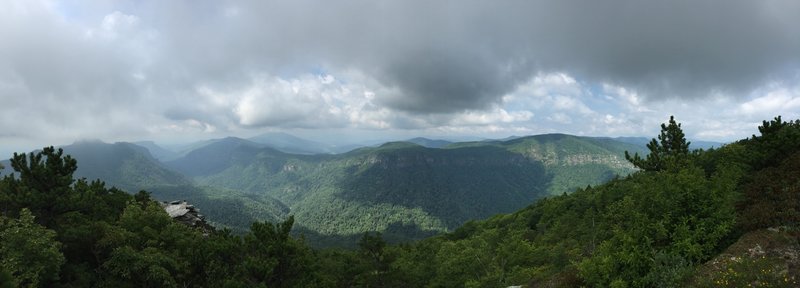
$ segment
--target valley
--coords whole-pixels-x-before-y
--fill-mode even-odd
[[[305,235],[311,244],[319,246],[350,246],[366,231],[382,232],[389,242],[402,242],[418,239],[453,230],[469,220],[482,219],[520,209],[543,197],[562,194],[632,173],[635,169],[623,157],[624,151],[639,152],[647,151],[643,146],[607,138],[580,137],[562,134],[547,134],[503,140],[456,142],[419,138],[362,148],[339,154],[294,154],[281,151],[268,145],[264,137],[258,138],[263,143],[232,137],[204,141],[183,152],[171,152],[150,142],[143,146],[123,142],[110,144],[97,141],[77,142],[62,148],[80,162],[75,176],[103,180],[108,184],[132,193],[141,190],[149,191],[154,198],[163,201],[186,200],[200,207],[211,224],[245,233],[253,221],[282,221],[291,214],[296,218],[295,233]],[[312,150],[301,147],[295,150]]]

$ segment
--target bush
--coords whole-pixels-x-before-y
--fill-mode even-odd
[[[766,168],[756,173],[750,182],[743,187],[744,195],[743,199],[739,204],[741,212],[738,219],[742,228],[746,231],[750,231],[761,228],[766,228],[785,225],[797,225],[800,221],[800,152],[796,152],[777,167]]]

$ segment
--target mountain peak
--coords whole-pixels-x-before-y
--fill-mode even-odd
[[[317,142],[299,137],[283,132],[269,132],[247,139],[250,141],[265,145],[285,153],[296,154],[330,154],[336,151],[335,146]]]
[[[405,141],[393,141],[391,142],[387,142],[383,144],[378,147],[380,149],[400,149],[404,148],[421,147],[425,147],[416,143]]]
[[[79,139],[74,141],[71,145],[77,145],[96,144],[108,144],[100,139],[94,138],[87,138],[85,139]]]
[[[444,140],[437,139],[433,139],[422,137],[418,137],[407,140],[405,141],[408,142],[412,143],[429,148],[441,148],[446,146],[452,143],[452,142]]]

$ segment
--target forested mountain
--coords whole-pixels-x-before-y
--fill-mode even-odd
[[[329,154],[342,152],[339,147],[304,139],[290,134],[278,132],[272,132],[259,135],[254,137],[248,138],[248,140],[266,145],[267,146],[286,153],[299,154]]]
[[[188,176],[202,176],[215,174],[223,170],[236,160],[247,161],[248,155],[257,151],[264,147],[264,145],[240,138],[232,137],[222,138],[215,140],[189,151],[183,157],[164,163],[168,166]]]
[[[595,185],[632,172],[634,168],[623,159],[623,150],[640,151],[644,148],[606,139],[552,134],[517,138],[510,141],[491,141],[452,143],[444,148],[428,148],[409,142],[392,142],[376,147],[367,147],[336,155],[303,155],[286,153],[253,141],[232,137],[205,142],[176,159],[162,164],[152,157],[145,148],[129,143],[80,142],[63,148],[81,162],[75,175],[89,179],[104,179],[106,183],[128,191],[146,190],[152,193],[153,197],[164,201],[187,200],[198,205],[211,223],[244,232],[252,221],[278,221],[292,215],[297,216],[296,231],[307,235],[312,242],[319,245],[352,244],[354,239],[365,231],[382,231],[391,242],[418,239],[455,228],[468,220],[485,218],[495,214],[514,211],[544,196],[564,193],[588,185]]]
[[[626,175],[634,171],[632,166],[621,155],[626,151],[644,153],[644,146],[621,142],[606,138],[581,137],[563,134],[547,134],[523,137],[518,137],[505,141],[462,142],[449,145],[448,148],[470,147],[477,146],[496,146],[523,155],[528,158],[541,162],[549,171],[553,178],[547,190],[551,194],[560,194],[590,185],[601,183],[611,179],[616,175]]]
[[[448,145],[453,143],[454,142],[444,140],[440,140],[432,139],[421,137],[411,138],[405,141],[408,142],[420,145],[429,148],[442,148]]]
[[[7,168],[17,172],[0,180],[0,278],[0,287],[81,287],[104,286],[139,287],[505,287],[513,285],[535,287],[798,287],[800,276],[800,170],[800,121],[784,122],[779,117],[758,127],[760,134],[710,151],[691,151],[673,118],[646,155],[631,155],[625,158],[642,170],[610,182],[542,199],[516,212],[467,223],[452,232],[398,246],[387,245],[381,234],[364,233],[356,243],[358,250],[310,249],[303,239],[290,236],[295,217],[276,223],[255,221],[241,237],[224,230],[206,233],[171,220],[165,211],[143,191],[134,195],[74,177],[80,163],[51,147],[26,155],[16,155]],[[521,165],[530,158],[500,147],[540,147],[530,143],[592,141],[563,135],[548,135],[514,142],[431,150],[411,143],[389,143],[381,147],[353,151],[349,156],[314,161],[342,161],[351,157],[368,160],[351,173],[388,169],[394,174],[421,158],[435,173],[438,165],[462,165],[467,173],[471,164],[485,160],[470,154],[474,149],[493,150],[491,163],[503,163],[512,159]],[[531,169],[547,169],[542,162],[532,161]],[[370,194],[373,201],[384,196]],[[456,161],[447,153],[458,153]],[[369,179],[393,179],[380,176]]]
[[[231,227],[231,223],[248,223],[258,220],[265,221],[278,221],[288,217],[289,209],[279,201],[267,195],[250,195],[234,190],[196,185],[192,179],[167,167],[152,157],[146,148],[130,143],[120,142],[111,144],[98,141],[81,141],[62,147],[64,152],[79,161],[74,176],[79,178],[94,179],[102,179],[106,184],[132,193],[136,191],[145,190],[152,194],[153,198],[163,201],[186,200],[202,208],[202,214],[211,215],[209,222],[222,227]],[[231,138],[218,141],[210,145],[226,145],[223,143],[238,143],[246,146],[251,144],[245,140]],[[247,225],[232,226],[239,231],[246,230]]]
[[[800,172],[800,121],[784,122],[779,117],[759,127],[760,135],[708,151],[689,151],[679,127],[672,121],[649,155],[642,158],[630,157],[643,170],[622,179],[615,179],[603,185],[581,189],[571,194],[543,199],[515,213],[495,216],[485,221],[469,222],[451,233],[421,241],[411,245],[382,250],[388,260],[383,271],[411,287],[502,287],[513,285],[532,287],[796,287],[800,281],[800,260],[794,256],[800,253]]]
[[[442,149],[428,148],[408,142],[392,142],[376,147],[367,147],[336,155],[300,155],[284,153],[271,148],[259,147],[243,139],[227,138],[194,150],[183,157],[167,163],[169,167],[194,178],[201,185],[237,191],[256,197],[267,197],[279,200],[296,216],[298,226],[322,237],[356,236],[366,231],[384,231],[391,240],[413,239],[452,229],[464,222],[518,209],[538,198],[604,182],[618,175],[628,175],[634,168],[622,158],[624,150],[643,151],[641,147],[605,139],[558,135],[541,135],[505,141],[454,143]],[[242,228],[245,223],[229,223]]]
[[[74,176],[90,179],[101,179],[107,183],[127,191],[133,191],[146,190],[152,187],[161,186],[190,185],[192,181],[183,175],[167,168],[152,156],[146,148],[134,144],[122,142],[110,144],[97,141],[82,141],[62,147],[66,153],[81,161]]]

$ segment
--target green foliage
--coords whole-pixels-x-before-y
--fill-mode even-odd
[[[59,250],[62,244],[55,240],[56,233],[39,225],[34,222],[34,217],[26,207],[20,212],[19,219],[7,218],[0,216],[0,271],[4,271],[11,278],[4,281],[18,287],[45,287],[59,279],[59,273],[61,266],[65,261],[64,257]]]
[[[388,143],[379,147],[364,148],[341,155],[290,155],[270,149],[261,149],[234,139],[225,139],[199,149],[183,158],[167,163],[172,167],[195,177],[204,186],[202,190],[215,189],[220,191],[207,199],[193,199],[210,219],[238,231],[245,231],[252,221],[285,219],[287,213],[275,213],[281,205],[297,217],[296,229],[306,234],[310,243],[320,246],[332,245],[351,247],[365,231],[380,231],[389,243],[423,238],[454,229],[468,220],[486,218],[497,213],[514,211],[544,196],[572,191],[579,187],[600,184],[618,175],[628,175],[634,168],[621,160],[624,149],[635,149],[635,146],[607,139],[579,137],[564,135],[543,135],[502,142],[484,142],[438,149],[432,149],[405,142]],[[197,194],[180,186],[175,188],[176,193],[162,193],[170,188],[155,187],[150,189],[156,198],[175,195],[188,199]]]
[[[779,115],[770,121],[764,121],[758,128],[762,135],[753,137],[744,141],[748,145],[753,147],[752,152],[753,157],[752,164],[755,169],[759,169],[772,166],[776,166],[789,156],[800,149],[800,119],[787,122],[782,120]]]
[[[68,156],[62,157],[63,152],[62,148],[57,150],[52,147],[45,147],[40,153],[31,153],[27,155],[15,153],[10,162],[12,167],[20,175],[18,180],[14,174],[7,176],[6,185],[10,192],[8,193],[9,207],[14,213],[24,207],[29,209],[36,217],[37,221],[47,227],[52,227],[55,215],[65,211],[68,207],[64,207],[70,186],[74,182],[73,173],[77,167],[76,160]]]
[[[778,167],[769,167],[759,171],[753,175],[751,180],[743,186],[744,196],[740,203],[741,215],[739,219],[742,227],[747,231],[784,225],[797,225],[800,221],[800,151],[787,158]]]
[[[147,192],[141,191],[135,197],[114,188],[108,189],[101,181],[71,180],[76,164],[73,159],[52,148],[46,148],[41,152],[15,156],[11,163],[18,174],[4,177],[0,182],[0,205],[3,209],[0,220],[0,284],[29,287],[52,286],[77,287],[108,286],[131,287],[259,287],[301,287],[317,281],[312,251],[301,241],[289,236],[293,219],[274,226],[269,223],[254,223],[251,232],[242,237],[232,236],[227,229],[208,235],[172,220],[158,203],[151,200]],[[270,273],[249,273],[263,268],[268,268]]]
[[[372,236],[370,233],[365,233],[358,243],[361,260],[363,267],[361,273],[355,276],[355,282],[357,286],[364,287],[404,287],[404,283],[400,282],[396,269],[392,269],[391,265],[396,259],[396,255],[386,248],[386,243],[379,232]]]
[[[625,158],[638,168],[647,171],[659,171],[667,169],[671,167],[679,166],[683,163],[674,163],[674,162],[683,160],[685,155],[689,154],[689,148],[690,142],[686,141],[681,125],[674,120],[674,116],[670,116],[669,125],[665,124],[661,124],[661,132],[658,136],[658,141],[654,138],[646,145],[650,152],[643,160],[636,152],[632,157],[627,150],[625,153]]]
[[[606,222],[611,223],[612,236],[601,244],[596,253],[582,262],[579,267],[583,278],[590,284],[597,286],[606,286],[615,281],[636,287],[648,287],[668,282],[648,273],[661,272],[668,268],[662,267],[656,269],[656,263],[652,259],[664,259],[678,270],[688,263],[696,263],[712,256],[719,244],[732,230],[735,218],[733,192],[741,172],[724,169],[710,178],[706,178],[702,170],[689,168],[676,173],[654,174],[638,174],[628,181],[634,181],[637,187],[628,191],[627,195],[620,201],[608,207]]]
[[[2,267],[0,267],[0,288],[14,288],[15,286],[14,279],[12,278],[11,274]]]
[[[784,157],[796,153],[791,131],[775,130],[754,140],[741,141],[715,150],[688,152],[688,145],[656,144],[680,153],[658,158],[665,164],[659,173],[637,173],[622,179],[613,179],[607,184],[579,189],[572,194],[544,199],[514,214],[497,216],[485,221],[472,221],[450,233],[403,248],[395,265],[405,275],[413,275],[420,287],[498,287],[523,284],[539,286],[573,287],[577,286],[612,287],[684,287],[688,278],[693,275],[695,266],[711,258],[740,234],[735,221],[749,217],[762,220],[777,219],[769,225],[786,225],[792,221],[794,213],[797,159]],[[770,204],[773,214],[744,214],[747,210],[736,210],[737,203],[752,206],[765,201]],[[785,192],[782,197],[775,197],[764,189]],[[784,163],[774,168],[767,168],[758,163]],[[667,137],[659,137],[669,141],[674,133],[664,126]],[[777,141],[784,144],[766,147],[761,142],[770,143]],[[768,135],[783,135],[781,142]],[[756,187],[758,192],[742,194],[748,190]],[[783,129],[795,129],[787,124]],[[771,157],[783,157],[778,162]],[[789,212],[773,213],[778,210]]]
[[[82,162],[72,176],[103,179],[108,184],[130,191],[146,190],[152,193],[152,198],[170,201],[180,199],[187,200],[200,207],[213,225],[229,228],[241,234],[246,232],[253,221],[283,221],[290,210],[297,216],[296,231],[306,234],[310,243],[320,246],[331,245],[353,247],[360,234],[369,231],[381,231],[385,239],[391,243],[420,239],[454,229],[467,220],[485,218],[497,213],[514,211],[544,196],[570,192],[580,187],[599,184],[618,175],[626,175],[632,171],[632,166],[619,159],[625,149],[635,150],[634,146],[608,139],[579,137],[555,134],[520,138],[512,141],[475,143],[466,146],[443,149],[431,149],[405,142],[389,143],[380,147],[366,148],[341,155],[290,155],[237,138],[223,139],[195,150],[178,160],[169,162],[168,166],[196,178],[190,179],[169,170],[150,156],[144,148],[127,143],[78,142],[63,149]]]
[[[267,285],[263,287],[299,287],[308,286],[312,280],[307,277],[310,273],[311,261],[310,257],[311,253],[308,247],[301,242],[291,238],[289,234],[294,222],[294,217],[290,217],[285,221],[276,225],[265,222],[256,222],[251,225],[251,233],[244,236],[244,248],[247,253],[237,274],[247,285],[252,287],[259,283]]]
[[[758,130],[763,134],[744,140],[739,144],[750,148],[745,155],[748,164],[754,171],[752,177],[748,178],[742,185],[744,194],[738,206],[741,212],[739,220],[743,229],[747,231],[781,225],[795,225],[800,222],[800,121],[786,122],[779,116],[771,121],[764,121]]]
[[[100,179],[118,188],[132,192],[159,186],[167,186],[190,185],[191,181],[179,173],[169,170],[151,156],[147,149],[133,144],[121,142],[110,144],[99,142],[77,142],[77,143],[63,147],[64,151],[81,162],[74,174],[77,178]]]

